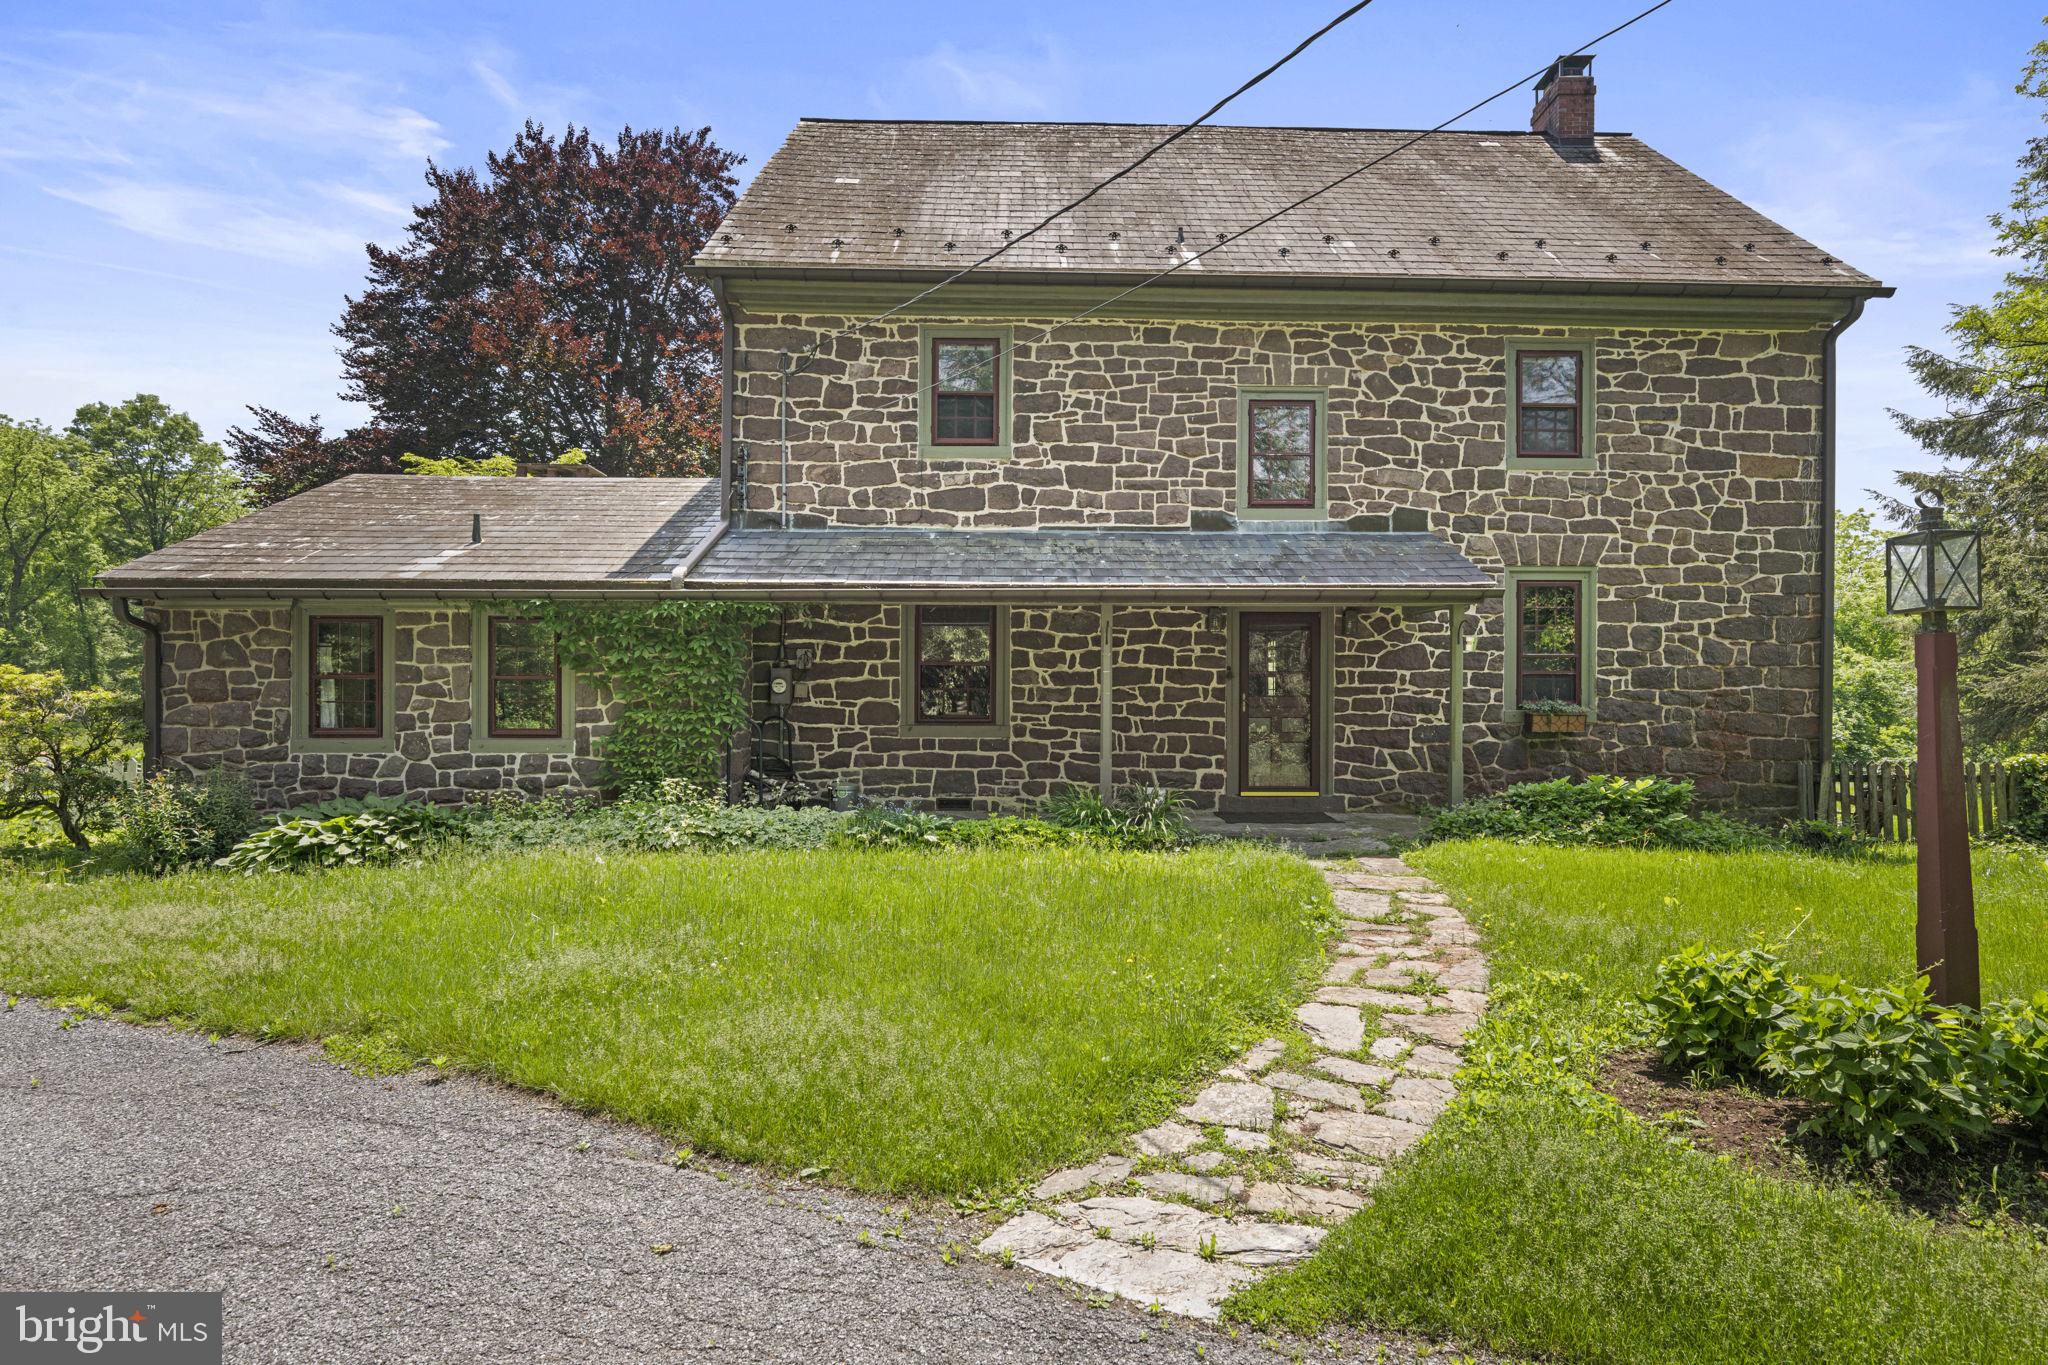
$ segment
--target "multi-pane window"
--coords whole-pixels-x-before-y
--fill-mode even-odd
[[[311,660],[308,672],[310,734],[319,737],[372,737],[381,734],[382,663],[382,620],[375,616],[314,616],[308,622]]]
[[[1315,481],[1317,406],[1309,399],[1252,399],[1246,407],[1250,449],[1247,483],[1248,503],[1254,507],[1307,507],[1315,504]]]
[[[932,340],[931,444],[938,445],[992,446],[998,444],[999,434],[1001,348],[995,339],[940,337]]]
[[[995,609],[990,607],[958,606],[925,606],[917,608],[914,635],[917,721],[942,724],[992,723],[994,719],[995,679]]]
[[[553,635],[539,621],[495,616],[488,620],[487,660],[488,735],[493,738],[558,738],[562,732],[560,664]]]
[[[1517,438],[1516,454],[1524,458],[1580,458],[1585,454],[1581,426],[1581,391],[1584,356],[1580,351],[1545,351],[1523,350],[1515,353],[1515,379]]]
[[[1518,584],[1516,607],[1516,705],[1547,702],[1583,705],[1582,652],[1582,584],[1574,581],[1523,581]]]

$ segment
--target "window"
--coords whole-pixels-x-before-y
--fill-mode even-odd
[[[308,710],[310,735],[317,737],[360,737],[380,735],[382,728],[382,618],[373,616],[315,616],[308,620],[310,651]]]
[[[488,621],[487,664],[487,734],[493,738],[558,738],[561,733],[561,671],[556,645],[549,631],[538,621],[493,615]]]
[[[1252,399],[1248,405],[1249,465],[1246,503],[1253,507],[1310,507],[1316,502],[1316,445],[1317,409],[1313,399]]]
[[[1582,607],[1584,586],[1580,581],[1531,580],[1519,581],[1515,597],[1516,706],[1540,702],[1584,704],[1582,669],[1584,660]]]
[[[923,606],[916,609],[914,640],[915,715],[918,723],[987,725],[995,722],[996,677],[995,672],[996,634],[995,608],[988,607]]]
[[[937,337],[932,339],[930,441],[933,446],[994,446],[999,443],[1001,402],[999,385],[1001,346],[996,338]]]
[[[1582,382],[1586,356],[1581,350],[1547,350],[1521,349],[1512,351],[1515,390],[1516,454],[1523,459],[1579,459],[1587,453],[1582,446]]]

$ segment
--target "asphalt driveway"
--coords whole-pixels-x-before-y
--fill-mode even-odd
[[[574,1114],[544,1100],[476,1080],[363,1079],[328,1064],[311,1048],[221,1041],[94,1018],[63,1029],[60,1014],[24,1001],[0,1020],[0,1288],[35,1289],[224,1289],[229,1360],[820,1361],[1273,1361],[1277,1357],[1254,1340],[1119,1304],[1094,1305],[1060,1285],[974,1258],[975,1225],[948,1212],[905,1208],[699,1161],[677,1170],[658,1136]],[[1356,1337],[1343,1347],[1375,1354],[1381,1340]],[[1389,1340],[1386,1360],[1412,1359],[1406,1344]]]

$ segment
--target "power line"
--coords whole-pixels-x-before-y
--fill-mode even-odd
[[[1218,238],[1214,244],[1177,259],[1175,263],[1116,293],[1085,310],[1045,328],[1030,342],[1015,342],[996,356],[997,363],[1015,353],[1019,346],[1041,342],[1061,328],[1083,320],[1162,279],[1331,192],[1409,148],[1541,77],[1553,64],[1546,64],[1425,131],[1418,132],[1397,146],[1238,231]],[[1659,1],[1564,55],[1575,56],[1616,35],[1671,4],[1673,0]]]
[[[1181,126],[1146,150],[1142,155],[1023,232],[1005,240],[996,249],[886,311],[844,327],[811,346],[793,372],[800,374],[812,359],[835,340],[891,318],[990,263],[1141,168],[1162,151],[1207,122],[1229,104],[1268,78],[1320,39],[1371,4],[1374,0],[1358,0],[1264,69],[1255,74],[1192,121]]]

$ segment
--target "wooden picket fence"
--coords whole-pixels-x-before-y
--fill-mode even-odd
[[[1887,760],[1830,764],[1823,770],[1811,760],[1800,762],[1801,818],[1826,820],[1881,840],[1908,842],[1915,838],[1914,813],[1916,762],[1908,760]],[[1967,826],[1972,835],[1990,832],[2010,818],[2014,808],[2014,777],[2002,762],[1994,760],[1964,764],[1964,787]]]

